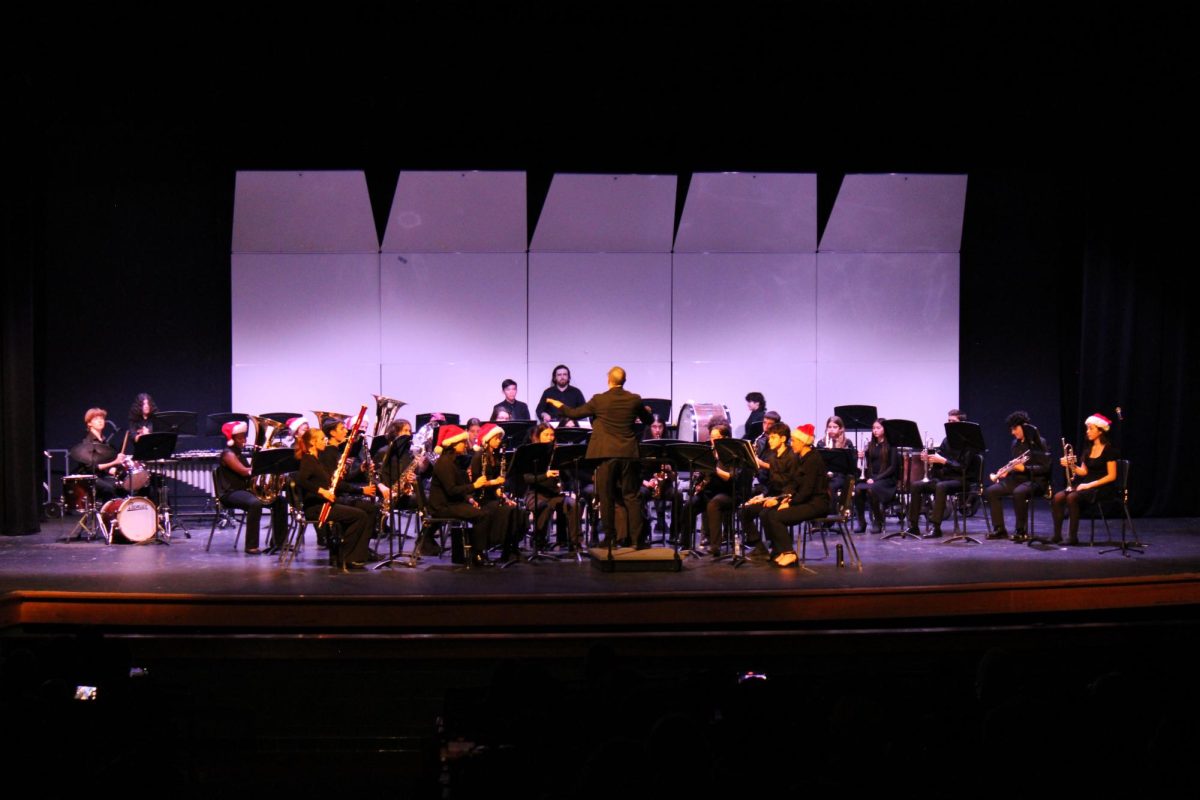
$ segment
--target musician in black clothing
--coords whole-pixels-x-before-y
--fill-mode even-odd
[[[1083,462],[1078,463],[1078,456],[1065,457],[1059,460],[1072,482],[1065,490],[1054,494],[1051,507],[1054,530],[1050,543],[1062,542],[1062,526],[1065,518],[1069,518],[1068,545],[1078,545],[1077,531],[1082,507],[1092,506],[1111,494],[1115,488],[1118,475],[1118,452],[1108,437],[1112,422],[1099,413],[1089,416],[1085,421],[1087,442],[1082,450]]]
[[[769,466],[767,455],[770,451],[768,443],[768,436],[772,426],[782,420],[779,413],[775,411],[766,411],[760,420],[761,432],[752,442],[756,457],[759,461],[759,468],[755,474],[755,479],[760,489],[766,486],[769,480]]]
[[[764,510],[773,508],[779,504],[783,498],[794,494],[799,477],[798,460],[789,445],[791,434],[789,426],[782,422],[774,423],[768,433],[768,448],[766,462],[769,466],[769,480],[760,493],[743,504],[741,513],[742,527],[746,545],[757,548],[765,554],[762,538],[756,522]]]
[[[526,473],[523,477],[526,486],[525,507],[535,515],[535,539],[540,550],[548,546],[548,528],[550,517],[554,516],[559,539],[566,531],[571,551],[578,550],[580,543],[579,521],[575,496],[564,491],[559,469],[547,469],[546,473],[536,474]],[[548,423],[539,423],[533,431],[533,443],[553,444],[556,436],[554,427]]]
[[[310,429],[298,438],[295,448],[300,467],[296,477],[296,484],[302,491],[306,518],[311,521],[317,521],[326,502],[332,503],[328,518],[342,527],[342,534],[338,555],[344,568],[359,569],[364,568],[369,549],[369,540],[372,524],[370,515],[362,509],[348,504],[336,502],[338,495],[330,488],[333,481],[333,474],[324,467],[319,457],[326,448],[327,441],[324,432],[318,429]],[[341,494],[352,494],[357,491],[374,492],[374,487],[369,486],[359,491],[351,485],[339,481],[337,492]]]
[[[153,432],[154,426],[153,417],[159,410],[153,398],[146,392],[137,394],[130,408],[129,421],[129,430],[135,441],[145,434]]]
[[[928,519],[934,528],[921,538],[937,539],[942,537],[941,523],[945,516],[947,497],[962,490],[965,470],[971,454],[967,452],[952,452],[945,437],[934,453],[922,453],[921,457],[925,464],[930,481],[912,481],[910,486],[911,496],[908,509],[908,525],[905,532],[914,535],[920,535],[917,528],[918,518],[924,502],[924,495],[932,493],[935,499]],[[948,413],[948,423],[966,421],[966,414],[958,409],[951,409]]]
[[[829,487],[826,467],[822,458],[813,447],[815,430],[813,425],[806,424],[791,432],[791,447],[796,459],[795,483],[790,495],[783,497],[777,505],[764,508],[761,513],[762,522],[771,543],[772,563],[779,567],[795,567],[798,561],[787,526],[808,520],[828,516],[830,508]]]
[[[556,366],[552,372],[552,384],[542,394],[536,409],[539,419],[544,422],[549,422],[561,419],[567,420],[562,424],[569,426],[576,426],[574,419],[564,417],[560,408],[550,401],[553,400],[568,408],[574,408],[585,404],[585,399],[581,391],[570,384],[571,374],[567,366],[561,364]]]
[[[130,459],[127,455],[120,453],[108,443],[104,432],[107,424],[107,412],[100,408],[90,408],[85,414],[85,423],[87,431],[82,441],[72,449],[71,454],[75,472],[82,474],[92,474],[97,476],[95,492],[97,501],[101,502],[127,494],[116,478],[119,468]]]
[[[248,429],[246,422],[226,422],[221,428],[227,440],[215,476],[215,490],[223,507],[241,509],[246,512],[246,534],[244,546],[247,555],[259,555],[260,526],[263,504],[260,498],[253,493],[250,463],[243,453]],[[286,498],[280,493],[271,505],[271,523],[272,527],[271,548],[279,548],[286,542],[288,525]]]
[[[881,533],[883,526],[884,510],[895,496],[900,460],[898,450],[887,441],[883,418],[879,418],[872,424],[872,437],[865,452],[866,466],[866,480],[858,485],[854,500],[857,522],[856,532],[861,533],[866,530],[865,508],[869,501],[872,513],[872,533]]]
[[[679,509],[679,498],[676,485],[676,474],[674,468],[668,463],[664,463],[648,478],[642,481],[642,487],[639,491],[639,497],[645,510],[653,506],[656,521],[654,529],[656,533],[667,533],[665,514],[668,502],[671,506],[672,514],[672,528],[678,529]],[[652,421],[646,428],[643,441],[662,440],[665,432],[665,424],[655,414]]]
[[[818,440],[815,446],[818,450],[833,449],[854,449],[854,443],[846,436],[844,422],[840,416],[834,415],[827,418],[825,436]],[[847,475],[839,472],[829,475],[829,481],[833,502],[835,506],[840,504],[840,499],[847,483]]]
[[[714,443],[715,470],[700,471],[692,476],[692,514],[703,514],[703,524],[711,554],[715,557],[721,555],[721,523],[728,517],[732,526],[733,495],[736,470],[722,467]],[[709,433],[711,442],[732,438],[732,429],[726,422],[710,425]]]
[[[753,391],[744,396],[750,413],[744,425],[744,438],[754,440],[766,432],[765,418],[766,406],[765,396],[761,392]],[[779,421],[779,415],[775,414],[775,421]]]
[[[505,399],[499,403],[495,404],[489,420],[493,422],[499,421],[499,414],[502,410],[507,413],[507,420],[524,421],[531,419],[528,407],[524,402],[516,400],[518,385],[515,380],[508,378],[502,382],[502,389]]]
[[[469,559],[479,566],[485,562],[484,554],[489,544],[493,516],[490,512],[480,508],[474,496],[475,491],[490,486],[499,486],[502,481],[481,475],[471,480],[463,467],[459,465],[458,458],[467,451],[467,432],[460,427],[452,424],[444,424],[439,428],[437,450],[441,455],[433,466],[428,505],[434,516],[465,520],[473,523],[469,538],[474,550]]]
[[[506,480],[506,460],[502,450],[504,438],[504,429],[490,422],[480,426],[479,437],[480,448],[473,456],[467,473],[470,480],[485,476],[489,482],[475,493],[475,497],[481,508],[492,514],[491,533],[498,541],[490,541],[488,545],[502,544],[501,561],[508,561],[519,557],[519,542],[523,534],[520,528],[520,515],[515,503],[504,491]]]
[[[988,503],[994,531],[988,535],[987,539],[1007,539],[1008,535],[1005,527],[1001,497],[1012,495],[1015,518],[1015,532],[1012,540],[1019,543],[1029,541],[1026,527],[1030,499],[1039,494],[1044,494],[1047,490],[1051,460],[1047,446],[1025,411],[1015,411],[1007,417],[1006,422],[1014,438],[1010,449],[1014,460],[1028,453],[1026,462],[1016,464],[995,483],[984,491],[984,496]]]
[[[381,497],[390,490],[371,480],[368,464],[369,454],[363,454],[362,439],[357,436],[349,442],[349,432],[343,420],[328,417],[322,424],[322,430],[326,434],[328,445],[320,454],[319,458],[327,471],[332,475],[336,468],[346,447],[352,448],[351,453],[347,458],[344,473],[339,485],[347,486],[347,491],[339,496],[337,502],[354,506],[367,513],[371,524],[372,538],[381,529],[382,509],[375,496]],[[373,558],[374,554],[368,549],[367,555]]]

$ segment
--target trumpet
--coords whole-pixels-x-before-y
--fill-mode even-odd
[[[990,481],[996,482],[1005,477],[1018,465],[1024,464],[1028,461],[1030,453],[1026,451],[1010,461],[1003,466],[996,472],[989,474]]]
[[[1073,485],[1073,481],[1075,474],[1075,469],[1076,457],[1071,444],[1070,445],[1063,436],[1062,440],[1063,452],[1063,459],[1066,463],[1065,467],[1066,483],[1066,491],[1070,492],[1074,489]]]

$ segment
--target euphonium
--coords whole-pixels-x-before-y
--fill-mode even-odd
[[[287,428],[285,423],[268,418],[248,414],[248,418],[255,424],[255,435],[254,450],[273,449],[284,446],[274,438],[283,430]],[[286,474],[261,474],[253,478],[251,492],[265,505],[273,504],[286,483]]]
[[[399,410],[406,403],[385,396],[373,394],[377,405],[377,415],[372,437],[377,437],[383,435]]]

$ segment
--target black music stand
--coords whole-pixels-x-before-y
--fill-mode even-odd
[[[576,551],[576,562],[583,562],[585,547],[583,537],[583,484],[580,478],[580,466],[586,459],[587,444],[583,442],[570,444],[556,444],[553,453],[550,464],[551,467],[570,474],[575,495],[575,503],[576,527],[580,537],[579,547]],[[562,430],[557,428],[556,434]]]
[[[276,411],[257,415],[263,418],[275,420],[286,424],[291,419],[304,416],[303,412],[285,411]]]
[[[967,422],[946,422],[945,426],[947,446],[952,453],[963,453],[965,458],[959,506],[955,509],[954,524],[954,535],[941,543],[946,544],[962,541],[981,545],[979,540],[967,534],[965,514],[961,533],[958,524],[958,515],[965,506],[969,483],[969,468],[972,458],[986,453],[987,449],[981,426],[977,423]]]
[[[509,476],[520,476],[520,488],[526,488],[523,476],[527,474],[534,475],[542,475],[549,469],[555,447],[554,443],[527,443],[519,446],[514,453],[512,463],[509,467]],[[558,561],[558,557],[548,552],[549,542],[538,542],[536,531],[536,521],[540,507],[540,496],[535,489],[533,510],[535,525],[532,553],[525,559],[531,563],[540,560]]]
[[[716,466],[715,454],[711,446],[706,443],[681,442],[671,446],[672,463],[686,465],[689,476],[688,516],[688,540],[682,550],[694,558],[701,555],[695,550],[695,512],[693,508],[695,497],[693,490],[696,480],[696,472],[700,469],[714,470]]]
[[[506,445],[512,445],[510,449],[514,449],[527,443],[529,438],[529,433],[536,427],[537,423],[529,420],[518,420],[516,421],[505,421],[493,423],[499,426],[504,430]]]
[[[146,464],[170,459],[177,444],[178,434],[173,432],[154,432],[143,435],[134,442],[132,459]],[[169,544],[172,533],[172,516],[165,476],[159,473],[151,472],[153,483],[157,483],[158,496],[156,541],[163,544]],[[183,527],[186,539],[192,537],[185,523]]]
[[[182,435],[198,435],[198,429],[197,425],[198,413],[189,411],[161,411],[152,415],[151,419],[157,432],[167,432]]]
[[[586,444],[591,435],[591,429],[573,427],[575,428],[559,426],[555,428],[556,441],[559,445],[568,444]]]
[[[875,420],[879,418],[877,407],[870,405],[846,405],[844,406],[835,406],[833,410],[834,415],[840,417],[844,424],[844,430],[855,433],[855,448],[859,450],[859,434],[865,431],[870,431]]]
[[[752,471],[758,470],[758,461],[751,441],[733,438],[717,439],[714,445],[720,461],[733,473],[740,468]],[[720,561],[729,558],[733,567],[736,568],[747,561],[743,554],[743,532],[740,526],[740,506],[738,494],[740,482],[735,474],[732,486],[734,508],[732,526],[733,546],[729,554],[719,556],[716,560]]]
[[[441,413],[444,419],[440,424],[449,424],[460,425],[460,418],[458,414],[443,412],[429,412],[416,415],[414,424],[416,431],[431,421],[433,413]]]
[[[883,423],[887,440],[890,445],[902,451],[903,449],[918,450],[924,447],[919,427],[915,421],[900,419],[888,419]],[[920,535],[908,532],[907,519],[908,504],[912,502],[912,495],[907,483],[908,479],[906,471],[901,480],[896,481],[902,490],[904,501],[905,520],[901,522],[900,530],[883,536],[884,541],[895,537],[906,538],[921,539]],[[883,522],[886,526],[886,509],[880,508],[881,512],[884,516]],[[902,470],[907,468],[902,459]]]

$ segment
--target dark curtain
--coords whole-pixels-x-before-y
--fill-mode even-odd
[[[1194,516],[1200,514],[1200,496],[1184,484],[1190,477],[1186,463],[1192,431],[1191,415],[1200,407],[1200,394],[1192,377],[1192,359],[1197,353],[1197,323],[1188,315],[1199,285],[1192,265],[1171,247],[1194,225],[1166,195],[1161,177],[1149,174],[1111,176],[1099,173],[1087,183],[1082,205],[1086,208],[1079,337],[1077,393],[1064,404],[1064,429],[1079,449],[1084,441],[1083,420],[1096,411],[1116,421],[1113,434],[1122,456],[1130,460],[1131,503],[1137,513],[1158,516]]]
[[[4,252],[7,275],[0,297],[0,454],[0,532],[6,535],[30,534],[39,531],[40,486],[37,436],[40,426],[37,411],[36,318],[39,265],[38,246],[41,215],[37,211],[40,194],[31,166],[27,162],[16,167],[5,189],[2,209]]]

